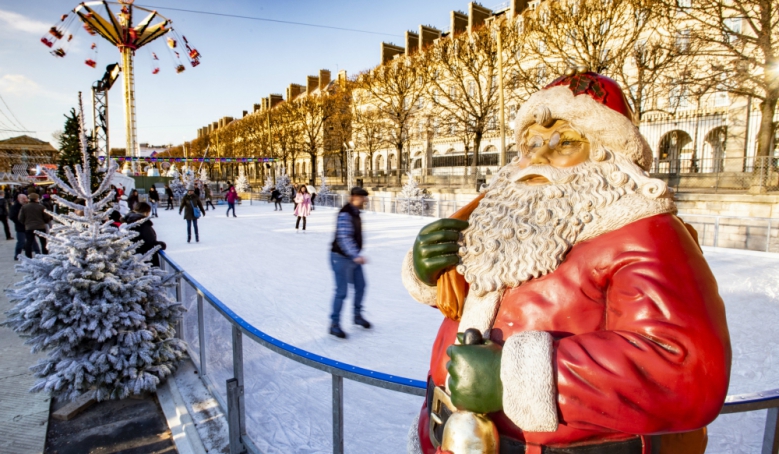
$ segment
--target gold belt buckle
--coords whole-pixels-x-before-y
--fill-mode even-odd
[[[451,396],[447,394],[443,387],[436,386],[433,391],[429,427],[429,433],[431,441],[436,448],[440,447],[442,441],[436,437],[436,432],[438,429],[443,427],[448,417],[457,410],[451,401]],[[449,411],[449,415],[444,416],[443,410],[445,409]]]

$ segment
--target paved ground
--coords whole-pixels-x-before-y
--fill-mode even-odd
[[[4,454],[27,454],[43,452],[46,436],[50,402],[49,396],[41,393],[32,394],[27,391],[34,383],[34,378],[27,368],[36,362],[38,356],[31,354],[28,346],[23,345],[23,340],[8,327],[0,327],[0,451]],[[14,284],[20,277],[14,272],[13,249],[16,242],[0,239],[0,288],[4,289]],[[11,307],[4,292],[0,292],[0,320],[5,320],[5,312]]]

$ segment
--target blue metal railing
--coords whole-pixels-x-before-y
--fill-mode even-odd
[[[261,453],[246,433],[245,419],[242,336],[246,335],[267,349],[306,366],[328,373],[332,376],[333,453],[344,454],[343,395],[343,378],[373,386],[418,396],[425,396],[427,382],[393,375],[358,367],[309,352],[275,338],[257,329],[237,314],[196,280],[165,253],[160,251],[163,270],[178,272],[176,298],[183,303],[182,284],[186,281],[197,293],[197,305],[199,352],[200,361],[196,365],[201,379],[228,416],[231,454],[239,454],[247,450],[255,454]],[[223,401],[207,371],[205,340],[204,306],[206,302],[219,312],[230,323],[232,330],[233,378],[227,380],[227,399]],[[779,388],[761,392],[727,396],[720,414],[741,413],[768,409],[764,432],[761,454],[779,453]],[[190,349],[190,356],[195,356]]]

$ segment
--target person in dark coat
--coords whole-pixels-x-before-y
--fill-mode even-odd
[[[215,207],[212,202],[212,195],[211,190],[208,184],[204,184],[205,200],[206,203],[205,206],[207,212],[209,206],[215,210]]]
[[[182,199],[179,211],[180,215],[184,210],[184,218],[187,222],[187,243],[191,242],[191,228],[194,223],[196,242],[199,242],[199,234],[197,221],[200,216],[205,216],[205,211],[199,198],[194,195],[194,188],[191,184],[187,189],[187,194]],[[200,211],[195,211],[197,207]]]
[[[5,197],[5,191],[0,192],[0,223],[2,223],[7,240],[11,240],[15,239],[11,236],[8,220],[9,208],[9,203]]]
[[[158,241],[156,233],[153,227],[153,223],[147,218],[144,222],[130,229],[139,232],[138,236],[134,238],[134,241],[141,244],[136,250],[136,254],[145,254],[157,245],[161,246],[161,250],[165,250],[166,246],[164,242]],[[136,207],[126,218],[128,224],[132,224],[150,216],[151,210],[151,206],[145,202],[138,202]],[[155,252],[151,258],[152,265],[159,267],[160,263],[159,255]]]
[[[165,187],[165,193],[167,201],[167,205],[166,210],[173,210],[174,208],[173,203],[174,195],[172,190],[169,185],[170,184],[166,184]]]
[[[17,241],[15,247],[14,260],[18,260],[18,257],[25,248],[26,242],[26,238],[25,227],[23,223],[19,221],[19,216],[22,206],[28,203],[28,197],[22,193],[17,193],[16,201],[10,209],[9,217],[14,224],[15,228]],[[32,246],[33,252],[37,254],[40,253],[37,242],[33,242]]]
[[[128,206],[130,210],[134,210],[135,209],[135,205],[139,202],[139,194],[137,190],[133,189],[130,194],[128,198]]]
[[[274,211],[280,211],[282,210],[281,199],[281,194],[279,190],[274,188],[274,189],[271,194],[271,200],[274,201]]]
[[[43,205],[39,203],[39,195],[33,192],[29,196],[29,203],[23,206],[19,215],[19,221],[24,224],[26,237],[25,254],[28,258],[32,258],[32,245],[35,241],[36,236],[36,232],[47,232],[47,225],[52,219],[50,215],[46,213]],[[40,243],[42,254],[48,254],[45,237],[38,236]]]
[[[335,276],[336,288],[332,307],[331,322],[329,333],[334,336],[343,339],[347,337],[346,333],[340,328],[340,315],[344,301],[347,296],[348,285],[352,284],[354,288],[353,323],[368,330],[372,325],[362,317],[362,302],[366,285],[362,265],[366,264],[366,260],[361,254],[363,243],[362,228],[360,212],[364,205],[368,192],[362,188],[356,187],[351,189],[350,200],[340,211],[337,218],[336,236],[332,243],[330,258],[331,264]]]
[[[157,210],[158,205],[160,200],[159,194],[154,185],[152,185],[149,191],[148,197],[149,199],[149,204],[151,208],[151,215],[154,217],[158,217]]]

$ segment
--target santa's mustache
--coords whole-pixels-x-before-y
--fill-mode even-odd
[[[514,171],[508,176],[508,180],[515,183],[523,183],[532,178],[539,176],[546,178],[551,184],[567,184],[573,181],[581,171],[579,167],[583,164],[566,168],[557,168],[547,164],[534,164],[522,169],[518,169]]]

